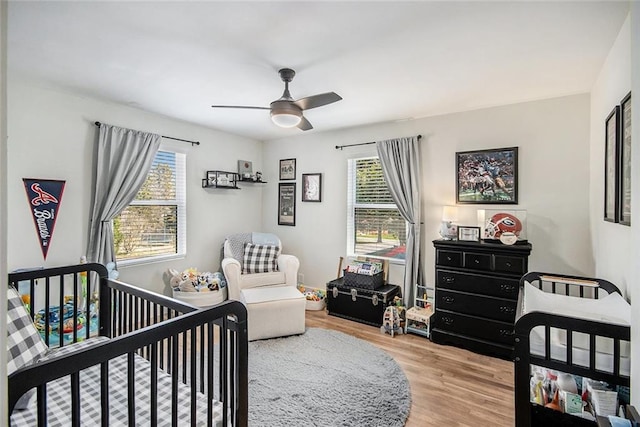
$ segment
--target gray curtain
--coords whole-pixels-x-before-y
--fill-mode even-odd
[[[113,239],[112,219],[128,206],[135,197],[146,178],[160,145],[160,135],[147,133],[108,125],[100,124],[98,143],[95,159],[95,186],[93,194],[93,205],[91,213],[89,239],[87,250],[87,258],[89,262],[95,262],[106,264],[115,260],[115,253]]]
[[[378,141],[376,145],[384,176],[392,196],[401,214],[408,223],[406,247],[404,285],[403,283],[403,297],[405,305],[408,308],[414,305],[414,286],[422,279],[421,240],[420,233],[421,211],[421,187],[420,158],[419,141],[417,137],[409,137],[382,141]]]

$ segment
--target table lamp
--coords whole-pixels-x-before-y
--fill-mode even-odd
[[[443,240],[453,240],[457,239],[457,225],[453,223],[457,220],[457,206],[444,206],[443,210],[441,227],[439,232]]]

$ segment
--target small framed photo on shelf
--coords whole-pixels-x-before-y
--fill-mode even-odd
[[[304,202],[321,202],[322,182],[322,173],[310,173],[308,174],[302,174],[302,181],[303,185],[302,200]]]
[[[296,194],[296,183],[279,183],[278,206],[278,225],[295,226],[295,214],[296,202],[295,198]]]
[[[474,226],[458,226],[458,241],[465,241],[480,242],[480,227]]]
[[[280,160],[279,165],[279,180],[296,180],[296,158],[293,159],[284,159]]]
[[[209,186],[213,186],[217,185],[217,173],[214,171],[207,171],[207,183]]]

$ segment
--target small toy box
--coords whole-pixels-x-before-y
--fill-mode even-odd
[[[312,288],[299,284],[297,289],[304,294],[306,299],[306,310],[313,311],[324,310],[326,303],[326,292],[321,289]]]

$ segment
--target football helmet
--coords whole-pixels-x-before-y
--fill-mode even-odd
[[[491,239],[499,239],[503,232],[509,232],[518,236],[522,230],[522,224],[520,220],[512,214],[504,213],[498,213],[493,215],[487,223],[485,229],[487,237]]]

